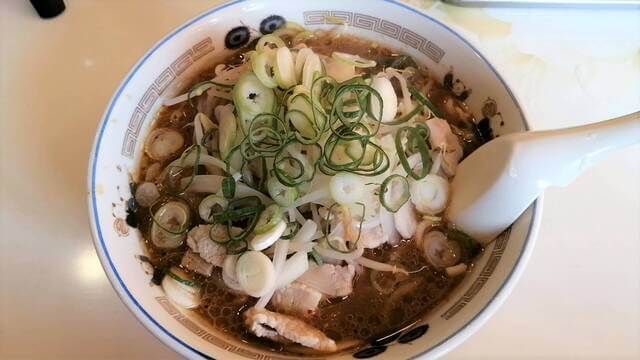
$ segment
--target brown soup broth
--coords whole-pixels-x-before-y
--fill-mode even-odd
[[[391,333],[415,322],[443,301],[459,282],[461,277],[451,279],[442,272],[430,269],[413,240],[404,240],[397,246],[385,245],[376,249],[365,250],[365,256],[374,260],[393,263],[409,270],[421,270],[405,278],[387,273],[373,273],[368,269],[359,269],[355,280],[353,293],[347,297],[324,300],[316,313],[304,319],[338,342],[355,340],[362,344]],[[411,59],[398,54],[373,42],[348,36],[327,33],[307,40],[306,44],[319,54],[330,55],[334,50],[358,55],[377,61],[377,66],[365,72],[374,74],[389,66],[407,63],[411,66],[417,66],[418,71],[410,80],[410,84],[426,93],[430,100],[443,111],[444,116],[465,145],[465,156],[481,143],[476,134],[473,116],[466,110],[466,105],[457,99],[423,67],[415,65]],[[245,328],[242,313],[257,301],[252,297],[237,294],[227,288],[222,279],[220,268],[216,268],[210,277],[192,274],[202,285],[202,305],[196,310],[218,330],[250,343],[273,350],[299,354],[298,347],[290,347],[254,336]],[[156,248],[150,240],[151,217],[149,209],[143,208],[138,211],[139,228],[145,240],[150,262],[157,271],[179,264],[188,247],[184,244],[178,248],[169,250]],[[198,110],[186,102],[160,109],[154,127],[172,127],[182,132],[186,141],[184,148],[192,144],[193,130],[190,124]],[[145,153],[140,161],[137,182],[156,181],[162,192],[163,186],[157,175],[157,164],[153,174],[147,171],[154,162]],[[182,94],[198,83],[213,78],[215,63],[199,74],[183,89]],[[203,196],[183,195],[195,214]],[[235,64],[242,60],[241,54],[251,49],[245,47],[225,60],[223,64]],[[377,276],[378,283],[387,285],[383,293],[371,285],[372,276]],[[192,216],[192,227],[201,222],[198,216]],[[179,152],[174,158],[160,163],[160,169],[179,156]],[[456,106],[466,111],[446,111]],[[163,200],[168,200],[171,196],[163,195]],[[220,104],[228,102],[220,99]]]

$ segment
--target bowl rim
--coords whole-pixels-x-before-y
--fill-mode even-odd
[[[90,155],[87,177],[89,217],[92,239],[101,264],[112,286],[121,300],[129,310],[152,334],[179,354],[189,358],[195,355],[208,359],[212,357],[196,349],[174,335],[149,314],[126,287],[107,250],[98,217],[95,176],[97,165],[97,158],[104,132],[112,111],[122,92],[132,78],[151,55],[165,43],[198,21],[228,7],[252,0],[233,0],[206,10],[183,23],[153,45],[132,67],[111,98],[98,126]],[[523,247],[511,271],[493,296],[481,310],[464,325],[453,334],[415,356],[415,358],[426,356],[435,358],[442,356],[459,345],[484,325],[503,303],[514,288],[525,269],[534,247],[539,230],[544,196],[540,195],[532,205],[532,216]],[[382,2],[389,3],[414,13],[436,24],[457,38],[472,50],[490,69],[504,87],[522,117],[525,131],[531,129],[521,105],[520,99],[514,94],[508,83],[500,74],[492,63],[465,37],[441,21],[410,5],[394,0],[377,0]]]

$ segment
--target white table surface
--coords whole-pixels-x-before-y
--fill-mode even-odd
[[[67,0],[68,10],[61,16],[47,22],[38,18],[26,0],[0,0],[0,359],[85,359],[106,358],[175,359],[179,356],[158,341],[138,323],[116,296],[102,270],[90,239],[86,201],[86,172],[88,158],[96,126],[111,95],[134,62],[159,39],[181,23],[215,4],[211,0]],[[545,194],[543,218],[538,243],[525,274],[505,304],[478,333],[446,357],[453,359],[474,358],[640,358],[640,147],[624,150],[588,170],[568,188],[551,189]],[[461,9],[429,1],[411,1],[468,36],[493,61],[522,100],[533,129],[552,128],[588,123],[640,109],[640,10],[613,11],[538,9],[509,9],[491,10]]]

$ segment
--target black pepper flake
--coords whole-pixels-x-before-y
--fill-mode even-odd
[[[132,197],[132,198],[128,199],[126,203],[127,210],[126,208],[127,215],[125,220],[128,225],[133,228],[137,228],[140,222],[138,214],[140,207],[136,200]]]
[[[160,286],[164,277],[166,274],[165,270],[160,268],[154,268],[154,272],[152,277],[151,282],[156,285]]]
[[[139,225],[139,220],[137,214],[137,212],[133,212],[128,209],[127,211],[127,215],[125,220],[127,224],[128,225],[133,228],[137,228]]]
[[[490,126],[490,122],[488,118],[484,118],[478,122],[476,126],[476,129],[479,136],[482,140],[483,142],[487,142],[493,139],[494,137],[493,131],[491,127]]]
[[[452,90],[453,88],[453,74],[451,71],[444,76],[443,84],[448,90]]]
[[[466,101],[466,100],[470,94],[470,92],[469,90],[465,90],[459,95],[455,95],[456,98],[461,101]]]

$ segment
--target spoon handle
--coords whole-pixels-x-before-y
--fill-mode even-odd
[[[514,141],[518,144],[524,161],[514,164],[514,168],[539,163],[537,181],[541,190],[551,185],[558,186],[565,186],[572,182],[584,169],[602,159],[612,151],[640,143],[640,111],[609,120],[586,125],[557,130],[537,131],[515,135]]]
[[[601,159],[611,151],[634,144],[640,143],[640,111],[614,119],[593,124],[558,130],[538,131],[512,134],[499,137],[482,146],[462,161],[452,183],[452,196],[445,216],[462,230],[484,244],[490,241],[512,224],[548,186],[566,186],[573,180],[589,165]]]

